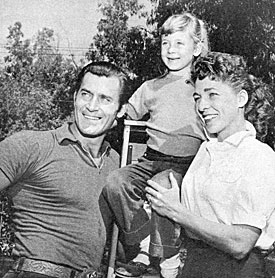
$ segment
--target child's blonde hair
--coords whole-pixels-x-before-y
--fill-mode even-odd
[[[160,29],[160,34],[163,35],[167,35],[175,33],[175,32],[188,30],[196,45],[201,43],[201,48],[202,48],[200,56],[205,56],[209,50],[209,47],[207,29],[206,25],[204,22],[193,15],[190,13],[186,12],[182,14],[176,14],[169,17],[164,23]]]

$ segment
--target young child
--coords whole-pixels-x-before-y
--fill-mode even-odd
[[[139,277],[147,268],[150,262],[148,254],[150,239],[150,218],[142,206],[146,200],[145,191],[147,180],[152,179],[158,182],[168,177],[168,172],[173,171],[179,182],[181,181],[205,137],[202,128],[195,112],[193,96],[194,88],[190,81],[190,68],[194,59],[208,52],[208,38],[205,24],[190,13],[173,15],[168,18],[160,29],[161,37],[161,58],[167,69],[166,74],[152,80],[144,82],[131,97],[126,107],[128,118],[136,120],[140,119],[148,112],[150,116],[147,125],[147,132],[149,136],[146,151],[137,164],[129,165],[113,172],[108,178],[108,183],[103,191],[103,195],[113,212],[126,244],[133,245],[140,243],[140,252],[136,258],[127,265],[116,270],[117,277]],[[162,258],[160,264],[162,276],[172,278],[176,276],[177,268],[179,264],[178,253],[180,242],[171,242],[169,232],[165,228],[165,219],[160,219],[158,223],[164,227],[162,234],[151,236],[151,243],[155,247],[152,255]],[[170,267],[174,270],[166,270]]]

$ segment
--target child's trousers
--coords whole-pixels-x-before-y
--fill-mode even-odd
[[[181,186],[181,181],[192,161],[194,156],[182,157],[168,156],[148,148],[145,153],[139,160],[140,163],[128,165],[113,172],[108,176],[107,183],[103,190],[103,195],[114,213],[116,220],[125,241],[126,245],[134,245],[141,242],[144,238],[150,235],[151,240],[150,249],[150,255],[164,258],[174,256],[178,251],[181,243],[180,238],[180,227],[170,220],[160,216],[152,210],[151,218],[143,207],[146,200],[145,192],[145,188],[149,179],[153,180],[166,188],[170,188],[170,184],[168,174],[172,171],[177,181],[179,186]]]

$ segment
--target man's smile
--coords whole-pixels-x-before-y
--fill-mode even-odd
[[[88,115],[84,113],[83,114],[84,118],[85,118],[89,120],[101,120],[102,118],[102,117],[94,115]]]

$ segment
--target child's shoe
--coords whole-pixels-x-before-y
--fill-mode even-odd
[[[169,258],[162,258],[160,262],[160,269],[161,277],[164,278],[176,278],[178,274],[179,270],[180,262],[180,258],[179,254],[177,254]]]

